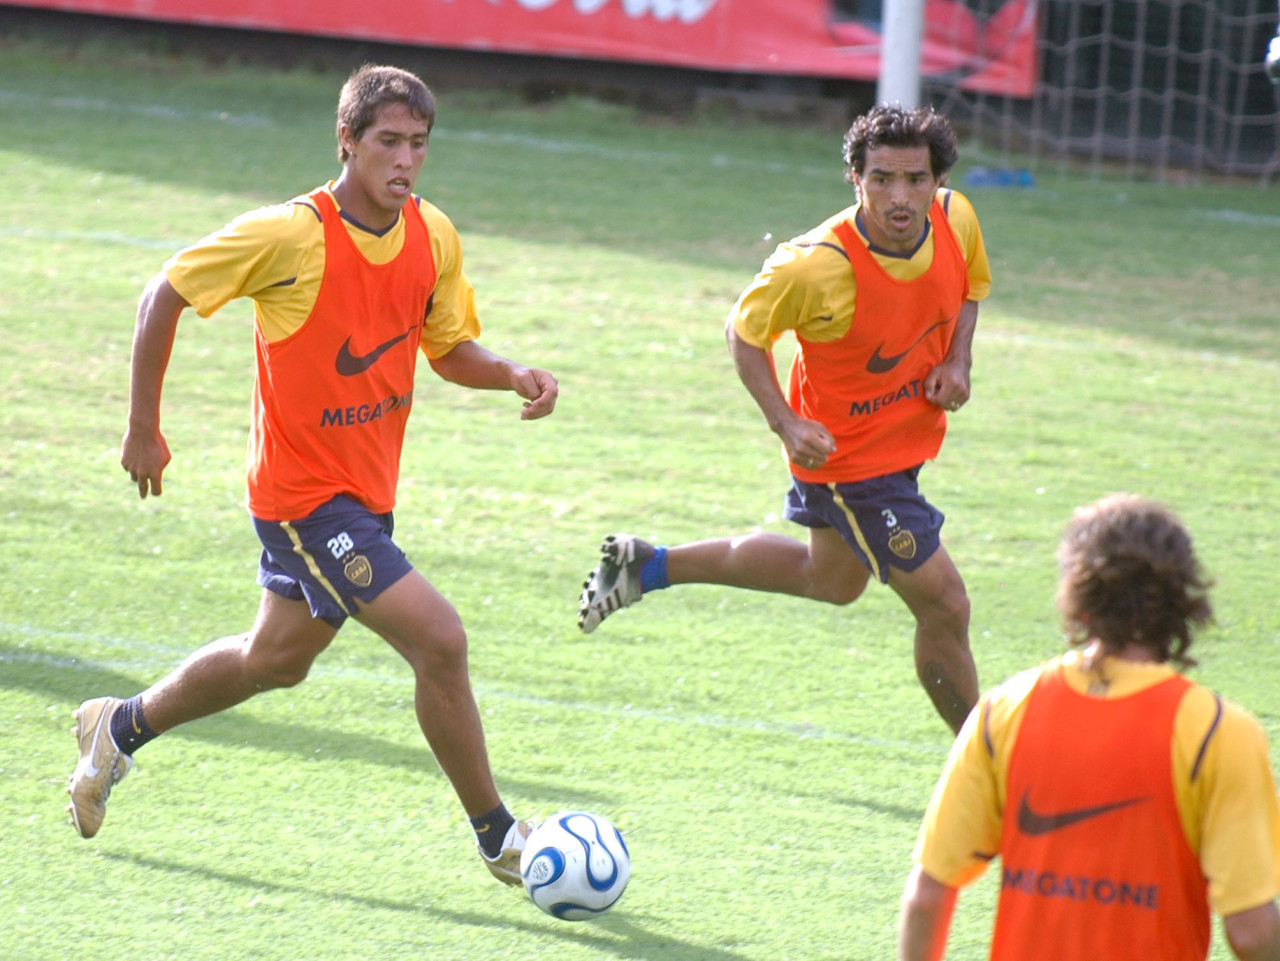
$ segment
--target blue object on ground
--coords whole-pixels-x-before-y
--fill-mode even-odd
[[[1015,187],[1026,188],[1034,186],[1034,179],[1030,171],[1022,168],[991,168],[979,166],[972,169],[964,175],[964,185],[974,187],[991,187],[1008,188]]]

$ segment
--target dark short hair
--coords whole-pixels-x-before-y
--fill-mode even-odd
[[[1155,502],[1129,494],[1112,494],[1075,512],[1059,547],[1060,579],[1057,600],[1071,644],[1083,644],[1096,637],[1109,652],[1118,652],[1130,643],[1145,647],[1158,662],[1172,661],[1185,668],[1196,663],[1188,654],[1195,629],[1213,620],[1207,591],[1212,584],[1203,573],[1186,528],[1170,510]]]
[[[352,73],[342,87],[337,107],[338,158],[343,163],[349,158],[341,140],[341,127],[346,124],[354,139],[358,140],[375,120],[380,109],[387,104],[404,103],[416,119],[425,120],[429,130],[434,125],[436,113],[435,98],[424,82],[414,74],[397,67],[365,64]]]
[[[928,147],[932,175],[941,181],[958,159],[957,138],[949,120],[930,106],[908,109],[896,104],[878,105],[854,121],[845,136],[843,143],[843,154],[846,166],[845,179],[852,184],[854,175],[863,176],[868,149],[883,147]]]

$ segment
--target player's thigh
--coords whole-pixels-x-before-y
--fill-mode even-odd
[[[246,655],[253,669],[277,677],[281,684],[297,683],[305,677],[316,657],[330,644],[338,629],[324,620],[314,617],[306,601],[287,598],[264,588],[255,621],[246,640]]]
[[[450,660],[465,656],[466,638],[460,617],[451,603],[416,569],[413,569],[373,599],[360,602],[356,619],[382,637],[415,666],[439,659]]]

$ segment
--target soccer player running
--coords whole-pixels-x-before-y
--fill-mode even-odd
[[[958,892],[999,856],[1002,876],[990,957],[995,961],[1204,960],[1211,946],[1210,908],[1222,915],[1227,942],[1240,960],[1280,959],[1280,811],[1264,732],[1255,718],[1179,673],[1196,662],[1189,656],[1194,630],[1211,619],[1208,586],[1185,527],[1165,507],[1133,495],[1112,495],[1074,513],[1059,549],[1061,572],[1057,599],[1072,649],[984,694],[956,741],[923,820],[903,901],[897,949],[900,961],[941,959]]]
[[[476,831],[480,853],[491,872],[506,884],[519,884],[518,859],[530,826],[507,813],[491,776],[481,722],[469,683],[466,634],[456,610],[408,560],[392,540],[394,503],[405,426],[412,405],[416,360],[420,349],[439,377],[470,388],[512,391],[524,400],[521,416],[529,421],[552,413],[559,389],[553,375],[497,356],[475,342],[480,329],[455,227],[440,210],[413,194],[436,115],[435,97],[417,76],[393,67],[366,65],[353,73],[342,88],[337,109],[339,179],[281,205],[254,210],[170,258],[141,295],[132,354],[130,408],[121,461],[142,497],[162,494],[161,476],[171,457],[160,427],[160,393],[179,317],[189,305],[205,317],[236,296],[254,300],[257,363],[248,456],[248,507],[263,547],[257,581],[263,589],[256,621],[248,631],[206,644],[160,681],[132,698],[97,697],[75,711],[80,759],[69,786],[71,823],[87,839],[99,831],[112,787],[132,768],[134,752],[154,737],[184,723],[231,707],[263,691],[299,684],[349,616],[373,630],[403,656],[414,672],[417,721]]]
[[[915,618],[914,655],[917,675],[937,711],[954,732],[959,729],[980,693],[968,636],[969,604],[963,580],[939,539],[944,516],[920,494],[916,480],[922,464],[937,455],[946,431],[948,413],[960,409],[970,398],[971,349],[980,301],[990,293],[990,271],[978,221],[969,200],[944,185],[957,156],[955,133],[946,118],[927,107],[913,110],[880,105],[854,121],[844,140],[845,179],[855,188],[858,201],[800,237],[779,246],[734,305],[726,324],[727,341],[739,378],[782,443],[792,476],[784,516],[808,529],[808,542],[764,532],[658,548],[627,533],[606,537],[598,566],[588,575],[580,599],[578,626],[589,634],[610,614],[670,585],[698,582],[783,593],[839,605],[856,601],[873,576],[899,594]],[[790,329],[798,344],[785,395],[773,365],[772,344]]]

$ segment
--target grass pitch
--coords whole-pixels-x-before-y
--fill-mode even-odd
[[[656,594],[584,638],[574,626],[577,591],[603,533],[624,529],[664,543],[760,528],[797,533],[777,517],[786,480],[776,443],[733,374],[720,331],[726,309],[772,247],[851,201],[840,167],[840,130],[659,118],[576,98],[534,108],[507,97],[445,90],[420,190],[459,224],[490,348],[557,373],[563,397],[552,419],[525,425],[511,396],[464,391],[423,376],[406,446],[396,539],[459,609],[471,635],[473,678],[499,783],[512,810],[525,816],[571,806],[601,810],[625,832],[634,860],[631,888],[617,908],[594,924],[557,923],[490,879],[474,855],[469,828],[414,725],[410,674],[390,649],[355,624],[346,628],[306,683],[175,731],[139,752],[138,767],[115,792],[102,834],[85,843],[63,822],[64,785],[75,759],[70,713],[86,696],[139,691],[207,640],[246,629],[256,607],[256,542],[241,504],[252,350],[249,305],[234,303],[207,321],[186,313],[166,383],[163,425],[174,454],[162,497],[141,503],[118,464],[133,317],[140,288],[168,254],[250,207],[289,198],[336,174],[331,115],[344,71],[214,67],[135,48],[0,38],[0,168],[7,198],[0,219],[0,322],[7,358],[0,372],[0,541],[9,571],[0,592],[3,955],[16,961],[66,959],[518,958],[713,961],[888,958],[916,827],[950,739],[912,677],[909,616],[889,591],[875,589],[849,609],[704,586]],[[1053,550],[1071,508],[1114,489],[1160,497],[1183,514],[1217,583],[1218,626],[1201,639],[1196,677],[1256,712],[1276,739],[1275,679],[1280,673],[1280,534],[1276,412],[1280,407],[1280,285],[1272,254],[1280,237],[1280,193],[1259,189],[1046,179],[1031,191],[972,190],[996,273],[975,346],[974,394],[921,485],[950,518],[944,534],[973,598],[973,643],[984,688],[1058,651]],[[994,886],[987,879],[962,897],[949,958],[983,959]]]

